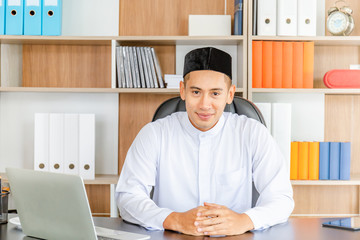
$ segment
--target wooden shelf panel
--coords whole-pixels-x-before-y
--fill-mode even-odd
[[[231,17],[233,20],[234,6],[234,0],[226,0],[226,6],[223,1],[215,0],[163,0],[144,1],[142,0],[133,0],[131,1],[120,1],[119,24],[119,35],[188,35],[188,18],[189,14],[224,14],[225,10]],[[246,26],[247,24],[247,1],[244,1],[244,32],[247,32]]]
[[[275,41],[312,41],[316,44],[314,45],[325,46],[339,46],[360,45],[360,36],[320,36],[306,37],[296,36],[292,37],[274,36],[253,36],[249,38],[249,41],[254,40]]]

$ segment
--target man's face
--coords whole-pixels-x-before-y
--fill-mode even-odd
[[[190,77],[186,82],[186,86],[183,81],[180,84],[180,94],[182,99],[185,100],[186,108],[189,119],[194,127],[201,131],[205,131],[209,130],[216,125],[222,114],[225,107],[226,103],[230,104],[232,102],[235,91],[235,86],[228,83],[229,79],[225,79],[225,75],[219,72],[208,70],[201,70],[199,71],[194,71],[190,73]]]

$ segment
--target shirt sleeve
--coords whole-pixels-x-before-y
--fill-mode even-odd
[[[260,194],[255,207],[245,212],[251,219],[254,225],[254,230],[259,230],[281,223],[286,222],[294,207],[293,192],[290,180],[288,166],[277,144],[266,128],[262,124],[258,124],[251,130],[250,145],[252,149],[253,163],[253,179],[255,187]]]
[[[125,220],[142,226],[150,230],[163,230],[163,222],[172,211],[169,209],[158,207],[152,199],[150,199],[150,193],[155,183],[157,168],[157,161],[159,153],[159,148],[160,144],[155,130],[152,124],[147,124],[139,133],[132,144],[127,154],[125,161],[116,189],[115,196],[121,217]]]

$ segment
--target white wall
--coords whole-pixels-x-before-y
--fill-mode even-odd
[[[63,0],[63,7],[62,30],[62,35],[69,36],[119,36],[119,0]]]
[[[95,132],[96,136],[95,159],[95,170],[96,174],[117,174],[118,164],[118,94],[100,93],[53,93],[9,92],[2,92],[0,95],[0,172],[4,172],[5,167],[15,167],[33,169],[34,155],[34,113],[39,112],[66,113],[95,113]]]

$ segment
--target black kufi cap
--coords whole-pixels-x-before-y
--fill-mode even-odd
[[[187,74],[193,71],[202,70],[211,70],[223,73],[227,75],[232,80],[231,56],[227,53],[223,51],[216,48],[210,47],[202,48],[193,50],[186,54],[184,64],[183,78]]]

